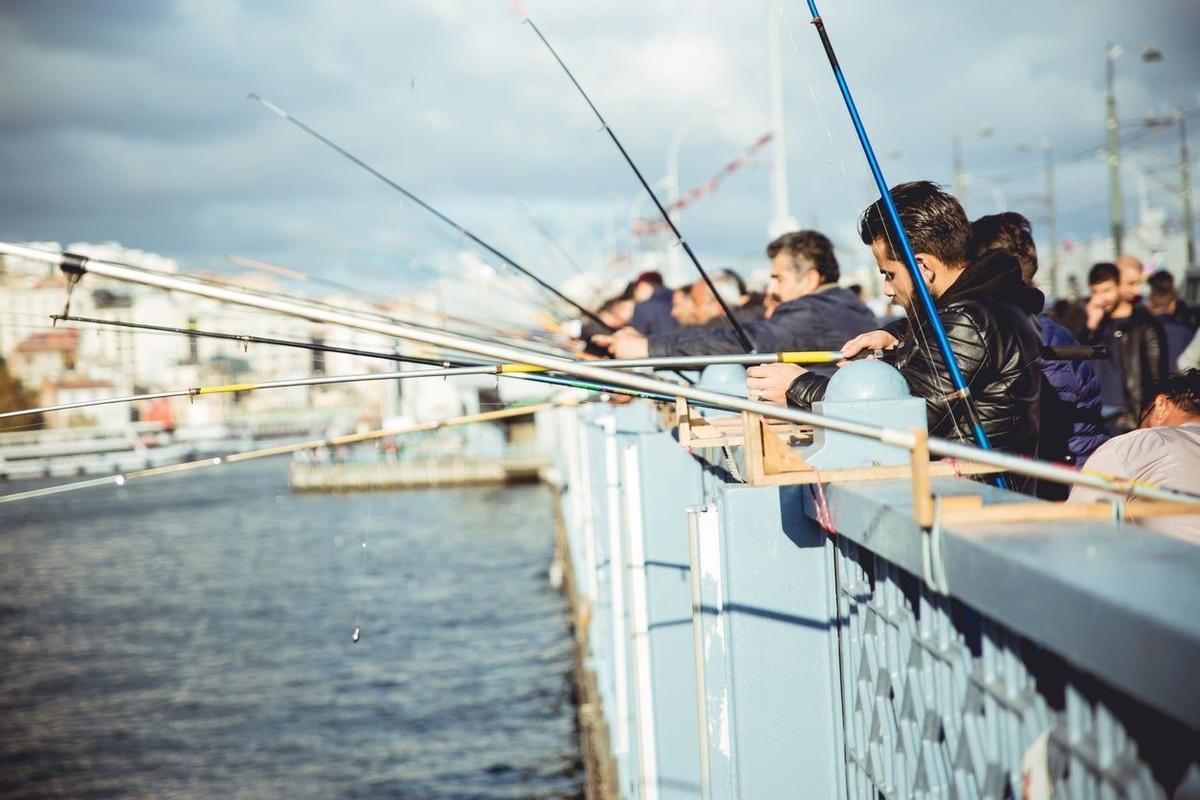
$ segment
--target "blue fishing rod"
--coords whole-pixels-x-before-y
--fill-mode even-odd
[[[934,301],[919,269],[916,258],[852,95],[814,0],[806,0],[812,17],[811,23],[816,27],[857,135],[862,147],[889,218],[894,228],[903,258],[917,292],[922,310],[929,321],[955,390],[948,402],[957,397],[964,401],[977,446],[983,450],[992,450],[990,442],[973,408],[970,392],[936,310]],[[1003,478],[998,478],[998,484],[1003,487]]]

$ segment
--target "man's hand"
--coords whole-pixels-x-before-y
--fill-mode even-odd
[[[783,405],[787,404],[786,391],[797,378],[809,370],[794,364],[768,364],[750,367],[747,371],[747,386],[750,400],[755,400]]]
[[[844,359],[850,359],[857,355],[864,350],[877,350],[889,349],[896,346],[899,342],[896,337],[884,330],[879,329],[862,334],[845,343],[840,350]]]
[[[591,341],[599,346],[607,348],[611,356],[618,359],[644,358],[648,356],[648,342],[646,337],[635,329],[630,327],[625,327],[610,335],[599,335],[593,336]]]
[[[1106,305],[1103,299],[1096,295],[1092,295],[1089,299],[1085,307],[1086,315],[1086,328],[1093,331],[1098,329],[1107,311]]]

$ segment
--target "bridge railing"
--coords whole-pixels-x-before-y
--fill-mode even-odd
[[[977,797],[1186,797],[1200,785],[1200,547],[1124,524],[1097,522],[916,525],[909,480],[868,480],[826,485],[750,486],[737,482],[739,453],[723,448],[685,450],[651,404],[636,404],[548,411],[540,423],[556,444],[561,479],[564,548],[585,660],[597,690],[588,712],[600,716],[608,786],[629,798],[739,797],[924,798]],[[943,477],[933,479],[934,495],[980,494],[988,504],[1024,499],[965,478]]]

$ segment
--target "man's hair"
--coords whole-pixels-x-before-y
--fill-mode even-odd
[[[802,230],[783,234],[768,244],[765,255],[772,260],[781,252],[786,252],[792,257],[793,269],[798,272],[803,272],[806,265],[799,264],[797,259],[804,259],[818,272],[821,284],[836,283],[840,277],[840,270],[832,242],[825,235],[813,230]]]
[[[914,253],[927,253],[937,258],[949,267],[964,267],[970,259],[971,227],[961,204],[940,186],[930,181],[914,181],[892,187],[890,194]],[[900,260],[894,248],[898,240],[898,234],[886,211],[882,197],[864,210],[859,219],[859,231],[862,242],[869,245],[882,238],[887,246],[887,254],[891,260]]]
[[[746,284],[740,274],[731,268],[722,268],[718,274],[718,278],[723,275],[729,280],[736,284],[737,290],[735,300],[746,294]]]
[[[659,287],[664,285],[664,281],[661,273],[654,271],[647,271],[638,275],[632,283],[635,286],[641,283],[646,283],[652,286]]]
[[[1168,375],[1153,384],[1146,403],[1142,411],[1143,416],[1148,412],[1157,397],[1162,396],[1175,406],[1188,415],[1200,417],[1200,370],[1190,369]]]
[[[1148,278],[1149,292],[1148,302],[1151,307],[1160,308],[1165,308],[1178,299],[1174,279],[1171,273],[1165,270],[1159,270]]]
[[[1102,262],[1094,265],[1090,270],[1088,276],[1088,285],[1092,286],[1109,281],[1119,283],[1119,272],[1115,264],[1108,262]]]
[[[729,270],[722,270],[711,278],[721,299],[731,306],[736,306],[744,292],[744,285],[738,276]]]
[[[1026,283],[1031,283],[1038,269],[1038,261],[1037,252],[1032,233],[1032,225],[1026,217],[1016,212],[1005,212],[991,215],[983,216],[971,223],[972,235],[972,251],[975,258],[990,250],[1000,250],[1016,258],[1020,264],[1022,276]]]

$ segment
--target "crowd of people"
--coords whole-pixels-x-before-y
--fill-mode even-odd
[[[765,248],[772,272],[764,294],[750,294],[740,276],[728,269],[711,277],[722,304],[704,280],[670,290],[656,272],[640,275],[620,296],[605,303],[598,314],[611,331],[585,330],[582,341],[593,354],[624,358],[741,353],[746,348],[725,314],[727,306],[757,353],[831,349],[847,360],[881,354],[903,374],[913,395],[925,399],[930,434],[973,444],[977,422],[995,449],[1078,466],[1135,481],[1150,481],[1166,487],[1200,494],[1200,311],[1180,299],[1172,274],[1163,270],[1147,276],[1141,262],[1129,255],[1091,267],[1087,299],[1058,301],[1049,306],[1035,283],[1038,259],[1030,220],[1012,211],[970,221],[958,200],[932,181],[896,185],[890,193],[942,328],[969,391],[956,393],[932,323],[920,307],[920,292],[900,254],[899,235],[881,198],[864,210],[857,225],[861,240],[871,249],[883,279],[883,296],[904,313],[893,319],[878,319],[854,287],[844,289],[832,241],[816,230],[795,231],[776,238]],[[822,399],[834,367],[769,364],[748,369],[747,388],[751,399],[805,408]],[[1017,481],[1009,484],[1050,499],[1084,502],[1096,499],[1091,491]],[[1059,357],[1056,347],[1089,344],[1108,356],[1085,361]],[[1199,516],[1158,523],[1200,538]]]

